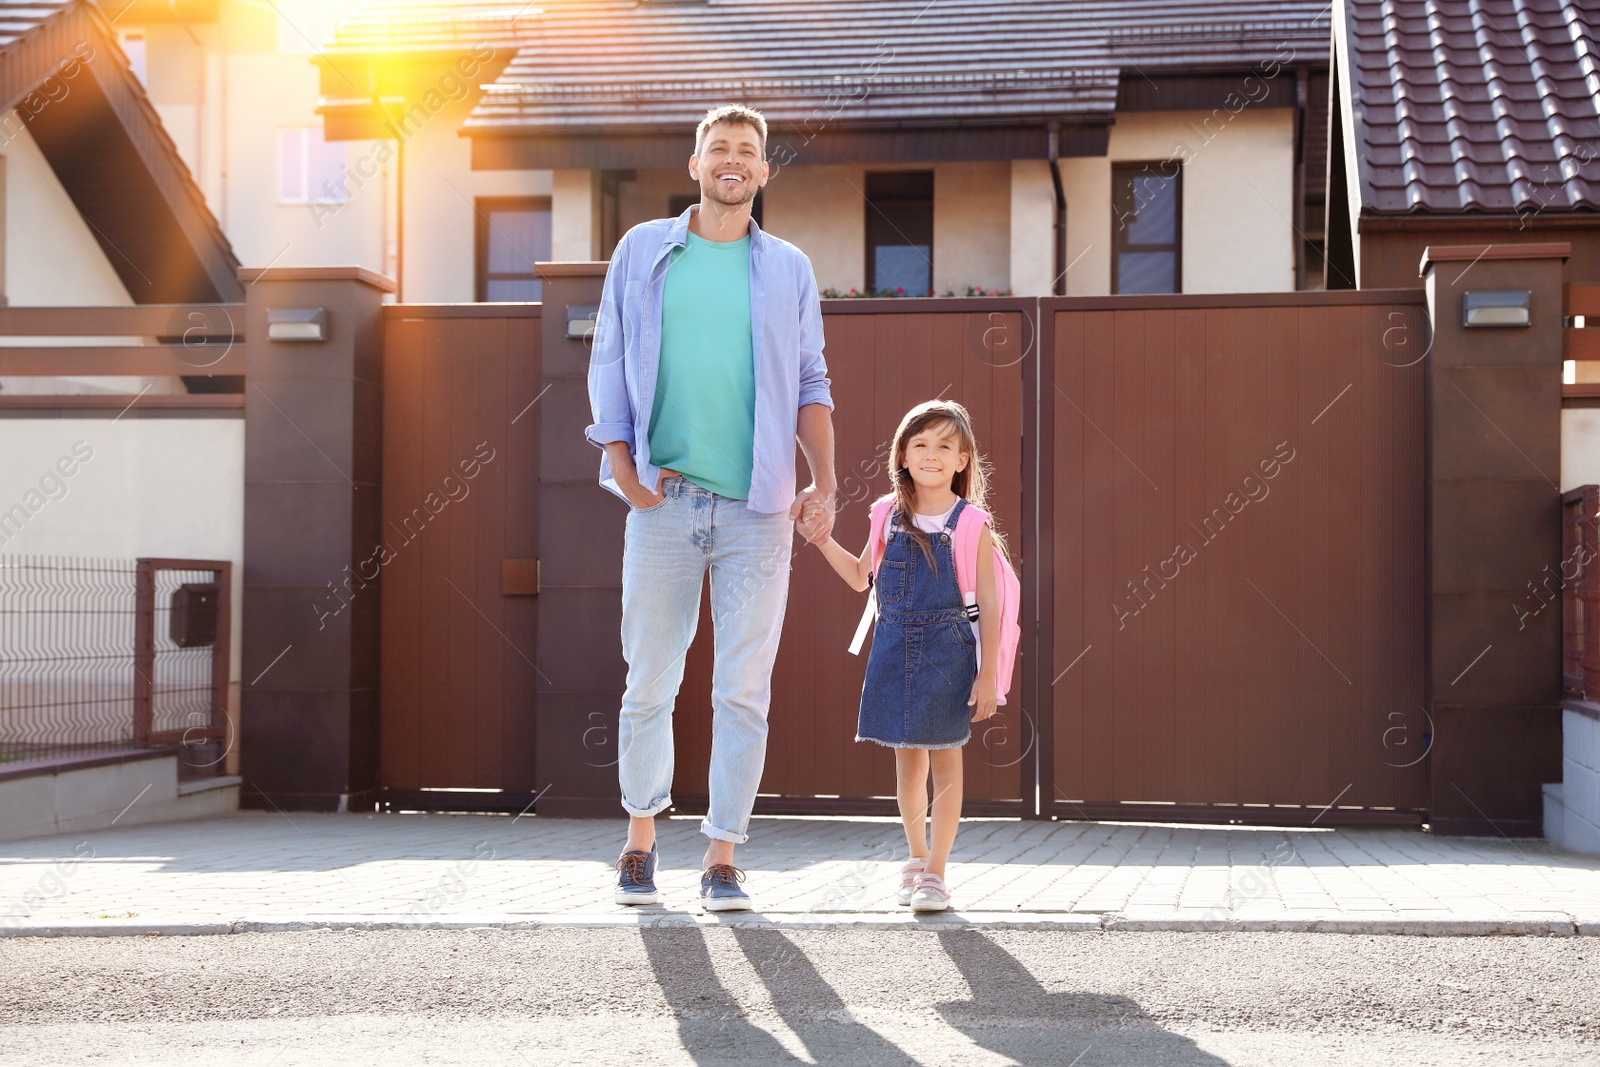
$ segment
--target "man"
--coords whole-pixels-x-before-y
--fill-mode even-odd
[[[765,158],[766,123],[758,111],[731,105],[711,109],[699,125],[688,170],[703,194],[682,216],[636,225],[618,243],[605,278],[589,376],[593,421],[585,436],[604,450],[599,482],[629,503],[624,549],[622,641],[628,672],[619,725],[619,780],[630,823],[614,898],[625,905],[657,902],[654,816],[669,806],[673,766],[672,711],[698,618],[703,576],[709,573],[715,645],[709,810],[700,828],[710,839],[702,864],[700,898],[707,911],[742,910],[752,906],[732,857],[735,844],[743,843],[764,763],[771,678],[787,597],[794,523],[809,540],[824,540],[832,529],[834,493],[832,409],[816,283],[809,261],[796,247],[762,232],[750,216],[752,200],[770,173]],[[809,464],[813,483],[796,494],[795,439]]]

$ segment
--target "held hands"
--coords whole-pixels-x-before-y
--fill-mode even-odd
[[[996,675],[991,672],[980,672],[974,682],[968,702],[968,706],[973,707],[972,721],[981,721],[996,715],[998,698]]]
[[[834,492],[826,491],[813,484],[798,494],[789,514],[800,533],[810,544],[821,544],[831,536],[834,522]]]

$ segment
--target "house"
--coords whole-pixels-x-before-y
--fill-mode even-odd
[[[1426,371],[1447,408],[1429,413],[1436,426],[1464,416],[1465,442],[1488,476],[1472,477],[1450,463],[1434,462],[1428,474],[1430,497],[1446,507],[1451,527],[1493,542],[1470,574],[1434,557],[1440,614],[1448,628],[1475,603],[1511,604],[1515,625],[1487,631],[1502,650],[1522,637],[1545,605],[1571,599],[1580,574],[1585,588],[1593,581],[1594,484],[1600,480],[1600,349],[1589,326],[1600,306],[1600,75],[1593,10],[1553,0],[1468,6],[1345,0],[1334,7],[1326,279],[1329,288],[1421,287],[1420,264],[1443,245],[1468,253],[1445,274],[1451,322],[1436,322],[1428,346],[1407,348],[1397,367],[1417,363],[1445,332],[1468,324],[1454,289],[1510,290],[1529,299],[1531,321],[1562,325],[1565,386],[1536,365],[1534,331],[1505,331],[1468,359],[1429,360]],[[1545,769],[1543,825],[1550,840],[1584,851],[1600,850],[1600,797],[1594,738],[1600,734],[1600,708],[1569,665],[1565,701],[1543,656],[1520,664],[1532,682],[1519,685],[1502,676],[1475,694],[1436,679],[1433,694],[1460,721],[1507,731],[1502,765],[1509,779],[1534,765],[1519,750],[1540,744],[1537,766]],[[1515,253],[1552,255],[1559,257],[1565,307],[1527,296],[1528,274],[1508,267]],[[1526,524],[1508,523],[1504,510],[1514,498],[1529,501]],[[1434,761],[1438,781],[1462,772],[1459,759]],[[1542,744],[1560,700],[1559,745]],[[1569,498],[1566,545],[1558,533],[1563,492]],[[1575,603],[1567,605],[1567,626],[1582,625]]]
[[[1328,9],[1314,2],[1257,5],[1070,4],[1030,1],[853,5],[775,0],[555,2],[535,10],[505,5],[369,0],[350,12],[318,58],[328,140],[350,139],[356,159],[386,155],[385,138],[404,156],[403,292],[406,299],[528,299],[537,291],[533,261],[603,259],[628,226],[679,211],[699,196],[686,171],[693,127],[709,104],[738,99],[767,114],[772,178],[756,204],[761,223],[809,252],[823,289],[963,292],[970,286],[1034,295],[1057,293],[1279,291],[1320,284]],[[1138,210],[1142,225],[1114,224]]]
[[[1568,240],[1573,245],[1568,269],[1574,281],[1600,281],[1600,77],[1593,10],[1553,0],[1477,7],[1343,0],[1333,7],[1327,258],[1329,288],[1413,287],[1419,284],[1418,263],[1426,245]]]
[[[113,27],[87,0],[46,0],[40,3],[3,3],[0,27],[0,219],[5,253],[0,265],[0,300],[12,306],[127,305],[239,300],[238,261],[120,50]],[[187,392],[180,379],[6,377],[0,370],[0,395],[34,392]],[[187,378],[195,390],[214,386],[202,374]]]
[[[698,194],[686,175],[687,133],[709,104],[737,98],[769,113],[773,178],[756,203],[759,221],[808,250],[824,289],[1011,290],[1021,295],[1273,291],[1321,286],[1329,9],[1309,0],[1181,6],[1012,0],[854,5],[793,0],[556,0],[538,5],[480,0],[282,0],[269,6],[189,0],[104,2],[133,68],[242,259],[287,266],[355,264],[398,279],[403,301],[536,300],[533,261],[604,259],[629,225],[678,211]],[[1139,207],[1144,225],[1117,226]]]
[[[271,4],[188,0],[98,0],[130,66],[240,259],[248,264],[317,267],[355,264],[389,276],[395,272],[396,176],[392,166],[355,188],[346,188],[345,176],[359,161],[346,144],[325,142],[318,110],[318,73],[310,62],[355,0],[275,0]]]

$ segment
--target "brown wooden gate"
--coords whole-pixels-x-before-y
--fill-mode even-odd
[[[533,798],[537,702],[535,560],[538,555],[540,423],[540,305],[398,305],[385,308],[382,546],[354,545],[357,582],[381,575],[380,801],[391,808],[518,809]],[[354,596],[350,609],[358,610],[372,598]]]
[[[994,471],[992,504],[1016,556],[1025,587],[1023,659],[1010,705],[967,747],[968,811],[1024,815],[1296,822],[1417,821],[1426,805],[1429,733],[1424,704],[1422,361],[1429,333],[1420,292],[1147,298],[830,301],[824,307],[843,505],[835,533],[852,548],[865,540],[868,502],[886,490],[885,451],[898,418],[915,402],[941,395],[967,404]],[[386,308],[383,513],[390,552],[382,561],[381,799],[392,807],[520,810],[546,789],[537,811],[616,816],[615,725],[623,672],[618,634],[623,507],[593,484],[597,452],[583,440],[585,347],[566,338],[565,312],[598,298],[599,267],[572,265],[545,277],[551,320],[541,326],[539,305]],[[852,740],[864,662],[845,651],[863,601],[835,578],[816,550],[797,542],[788,613],[775,676],[768,758],[758,812],[885,812],[893,810],[891,754]],[[704,612],[676,710],[676,810],[703,811],[709,757],[711,628]]]
[[[1041,604],[1038,656],[1027,679],[1047,713],[1041,784],[1047,810],[1062,817],[1187,818],[1265,822],[1419,821],[1426,806],[1430,725],[1424,709],[1424,354],[1430,342],[1422,292],[1382,292],[1045,300],[1039,443],[1050,476],[1043,480],[1040,550],[1031,561]]]

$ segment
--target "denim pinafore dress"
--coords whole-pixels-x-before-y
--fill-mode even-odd
[[[971,707],[967,704],[977,673],[977,646],[957,582],[952,549],[957,520],[967,501],[959,499],[940,533],[929,535],[935,565],[931,566],[911,535],[894,523],[887,529],[885,550],[874,581],[879,609],[865,675],[856,740],[870,740],[889,747],[926,748],[957,748],[970,738]]]

